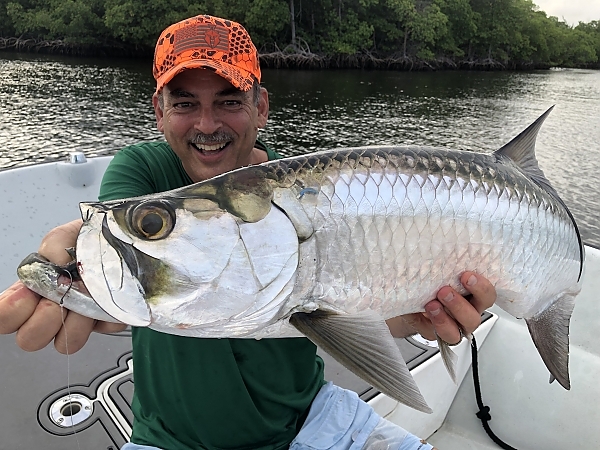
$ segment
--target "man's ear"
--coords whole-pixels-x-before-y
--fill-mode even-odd
[[[159,132],[164,133],[163,122],[164,113],[159,104],[159,100],[157,94],[155,93],[152,98],[153,105],[155,113],[157,125],[157,128]]]
[[[269,110],[269,103],[268,92],[265,88],[261,87],[260,92],[259,100],[257,108],[258,108],[258,119],[257,124],[259,128],[264,128],[267,122]]]

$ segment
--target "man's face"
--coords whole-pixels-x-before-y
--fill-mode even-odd
[[[258,129],[265,126],[268,114],[268,95],[266,90],[261,88],[258,106],[254,103],[252,91],[244,92],[233,87],[228,81],[209,70],[201,69],[190,69],[182,72],[172,79],[162,90],[164,106],[161,110],[157,95],[153,97],[158,129],[164,134],[167,141],[181,160],[184,168],[194,183],[201,181],[240,167],[266,160],[264,152],[254,149]]]

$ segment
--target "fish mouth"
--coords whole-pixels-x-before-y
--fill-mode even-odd
[[[77,266],[79,273],[91,296],[94,300],[105,312],[119,321],[137,327],[142,327],[150,325],[152,321],[149,307],[146,302],[143,285],[138,278],[140,270],[135,264],[145,260],[148,255],[137,255],[138,251],[131,245],[114,236],[110,229],[108,221],[108,213],[94,208],[88,203],[86,210],[85,220],[77,240]]]
[[[76,261],[72,261],[65,265],[61,266],[53,263],[38,253],[31,253],[20,263],[17,269],[17,273],[23,268],[35,264],[40,264],[49,268],[49,270],[57,275],[57,282],[62,277],[67,278],[72,282],[82,281],[77,270]]]
[[[76,261],[72,261],[62,266],[57,264],[53,263],[43,256],[37,253],[32,253],[25,258],[19,265],[17,269],[17,274],[20,280],[31,290],[42,296],[61,304],[64,297],[68,291],[72,289],[83,295],[87,295],[87,290],[80,277],[76,267]]]

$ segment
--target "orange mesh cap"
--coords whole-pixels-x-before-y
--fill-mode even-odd
[[[257,51],[249,35],[243,26],[235,22],[207,15],[199,15],[174,24],[165,29],[159,37],[155,50],[153,74],[157,82],[156,93],[160,91],[171,79],[184,70],[195,68],[205,68],[213,71],[230,82],[234,86],[243,91],[247,91],[251,89],[255,80],[260,82],[261,76]]]

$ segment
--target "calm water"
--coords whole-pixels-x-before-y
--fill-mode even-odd
[[[427,73],[341,71],[265,71],[262,82],[270,92],[271,110],[269,124],[260,137],[283,154],[290,155],[335,147],[377,144],[428,144],[466,150],[491,152],[506,143],[552,105],[557,105],[540,132],[536,151],[541,167],[577,218],[586,242],[600,247],[600,71],[554,70],[528,73],[467,73],[461,72]],[[155,128],[150,98],[154,89],[149,62],[94,60],[0,53],[0,169],[14,167],[63,157],[71,151],[82,151],[89,155],[112,153],[124,146],[142,140],[163,139]]]

